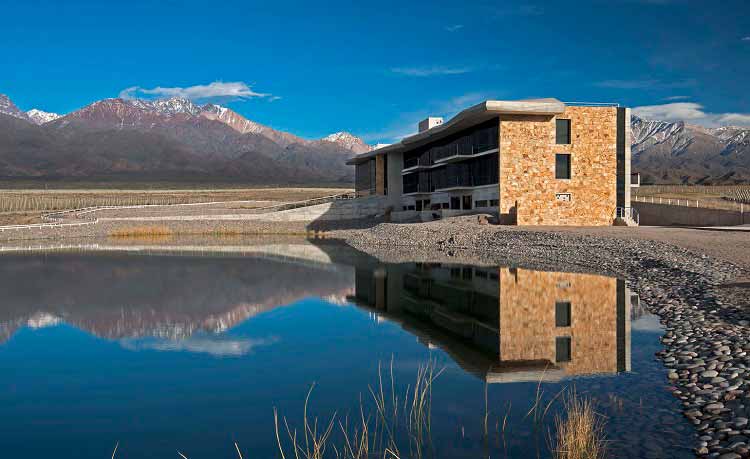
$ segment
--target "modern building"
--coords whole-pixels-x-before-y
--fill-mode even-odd
[[[463,369],[489,383],[529,381],[553,381],[583,375],[612,375],[631,370],[631,305],[639,300],[630,291],[623,280],[588,274],[536,271],[518,268],[479,267],[431,263],[407,263],[357,267],[355,277],[355,295],[346,299],[374,313],[379,320],[395,323],[414,335],[427,347],[441,349]]]
[[[359,200],[376,202],[375,208],[395,220],[421,219],[425,220],[478,211],[497,213],[501,224],[534,225],[594,225],[635,224],[637,220],[630,206],[630,110],[614,104],[586,104],[564,103],[554,99],[516,101],[489,100],[464,110],[445,123],[441,118],[431,117],[419,123],[419,132],[400,141],[351,158],[348,163],[356,166],[355,190]]]

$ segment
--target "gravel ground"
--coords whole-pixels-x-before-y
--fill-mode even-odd
[[[662,342],[665,348],[657,355],[668,369],[665,373],[665,383],[682,404],[683,413],[696,427],[695,451],[698,456],[729,458],[750,457],[750,425],[750,294],[750,284],[737,280],[748,278],[748,257],[743,259],[739,249],[712,246],[722,237],[697,232],[649,229],[630,233],[635,228],[567,229],[550,231],[479,225],[476,217],[464,217],[418,225],[381,224],[365,230],[334,232],[335,236],[362,250],[388,261],[401,261],[417,259],[438,261],[474,259],[478,261],[532,268],[591,272],[618,276],[627,280],[649,310],[658,315],[666,330]],[[747,246],[750,233],[741,237],[733,236]]]

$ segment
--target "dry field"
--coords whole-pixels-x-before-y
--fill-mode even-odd
[[[162,190],[71,189],[50,190],[28,189],[16,189],[0,190],[0,225],[24,224],[41,222],[40,216],[46,212],[72,209],[95,206],[117,206],[183,204],[206,202],[259,201],[289,202],[303,200],[351,191],[340,188],[273,188],[217,189],[203,188],[204,189]]]
[[[633,196],[640,198],[670,200],[675,201],[679,199],[681,203],[687,200],[692,207],[697,200],[700,207],[734,210],[739,210],[743,203],[746,210],[750,204],[750,185],[705,186],[701,185],[644,185],[633,189]]]

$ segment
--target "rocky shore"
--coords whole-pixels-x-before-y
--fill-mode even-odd
[[[661,340],[665,348],[657,356],[665,364],[665,384],[680,401],[683,413],[696,427],[695,453],[701,457],[737,458],[750,456],[750,300],[750,285],[739,285],[736,280],[749,276],[746,268],[668,244],[649,240],[600,237],[560,232],[526,231],[478,224],[475,216],[417,225],[380,224],[369,229],[333,233],[351,245],[387,261],[414,260],[451,261],[474,261],[541,269],[565,270],[613,275],[626,279],[650,312],[658,315],[667,331]]]

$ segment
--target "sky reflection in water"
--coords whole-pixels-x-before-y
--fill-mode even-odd
[[[178,448],[193,458],[234,457],[234,440],[254,457],[276,457],[272,408],[298,418],[311,383],[317,383],[311,410],[323,416],[355,410],[377,377],[378,366],[392,361],[399,390],[412,383],[417,368],[431,359],[446,370],[435,383],[433,407],[434,454],[438,457],[502,457],[549,456],[547,433],[553,414],[537,429],[524,418],[540,387],[545,401],[573,383],[578,392],[594,398],[608,419],[608,433],[618,457],[687,456],[691,431],[676,411],[677,405],[665,389],[664,371],[653,358],[661,330],[655,317],[644,314],[624,282],[601,276],[511,268],[412,263],[385,264],[354,250],[334,245],[305,243],[281,257],[278,248],[250,256],[199,256],[66,253],[11,255],[0,257],[0,375],[0,401],[5,415],[0,420],[0,449],[13,457],[106,457],[119,440],[121,457],[172,457]],[[498,425],[507,412],[509,426],[501,442]],[[490,428],[487,437],[482,430],[486,414]]]

